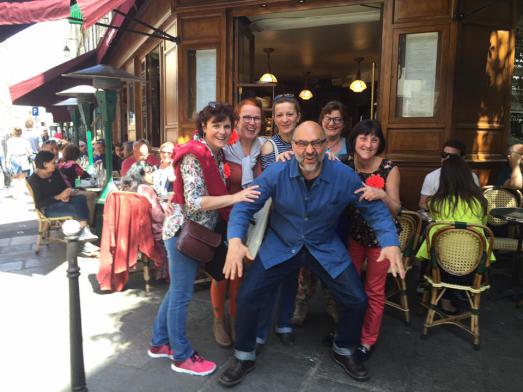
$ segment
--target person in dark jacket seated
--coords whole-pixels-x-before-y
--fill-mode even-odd
[[[82,195],[76,195],[72,188],[67,186],[60,172],[56,168],[55,157],[53,153],[48,151],[40,151],[36,156],[34,161],[37,171],[31,175],[28,181],[32,189],[34,197],[35,207],[40,210],[48,217],[57,217],[70,216],[79,221],[82,228],[79,238],[80,242],[99,238],[91,232],[87,224],[89,216],[86,197]],[[85,254],[91,254],[97,251],[99,247],[86,242],[82,251]]]

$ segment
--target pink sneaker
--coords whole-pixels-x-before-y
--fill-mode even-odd
[[[168,358],[173,359],[173,352],[171,348],[170,349],[170,345],[166,344],[167,345],[155,346],[150,346],[149,350],[148,351],[148,355],[153,358]]]
[[[203,358],[195,352],[191,357],[183,361],[175,361],[170,365],[173,371],[183,373],[200,376],[205,376],[210,374],[214,372],[216,368],[216,364]]]

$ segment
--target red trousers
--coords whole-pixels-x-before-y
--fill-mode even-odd
[[[388,269],[390,264],[388,260],[376,262],[382,249],[378,247],[366,247],[349,237],[348,251],[357,270],[361,274],[361,269],[366,259],[367,261],[364,283],[365,291],[368,297],[368,307],[365,315],[364,322],[361,333],[361,344],[372,346],[377,340],[381,325],[383,315],[385,299],[385,287]]]
[[[233,280],[225,279],[221,281],[217,281],[212,279],[210,292],[211,296],[211,301],[213,309],[214,317],[219,320],[223,319],[225,307],[226,296],[228,292],[229,302],[229,314],[234,317],[236,317],[237,307],[237,303],[236,299],[242,278],[237,278]]]

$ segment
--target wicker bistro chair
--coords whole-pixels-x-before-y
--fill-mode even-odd
[[[423,330],[422,337],[426,337],[429,328],[444,324],[450,324],[455,325],[473,335],[473,349],[480,349],[479,317],[480,299],[481,293],[489,288],[485,274],[493,243],[493,235],[491,230],[485,226],[456,222],[454,223],[433,223],[428,227],[426,237],[427,247],[430,251],[431,259],[430,269],[424,277],[431,287],[431,299]],[[448,315],[436,307],[447,289],[452,289],[464,291],[471,307],[470,311],[455,315]],[[445,276],[462,277],[474,273],[471,285],[449,282]],[[461,321],[470,319],[470,327]]]
[[[487,222],[490,227],[494,228],[506,226],[510,223],[505,220],[490,215],[490,211],[494,208],[505,207],[520,207],[523,199],[521,192],[517,190],[503,187],[487,186],[483,188],[483,194],[488,203],[488,209]],[[494,237],[493,250],[499,251],[516,252],[517,250],[517,237],[516,233],[509,231],[509,237]],[[510,227],[510,229],[515,229],[515,227]]]
[[[422,224],[421,216],[416,212],[403,209],[397,217],[402,229],[399,236],[400,246],[403,256],[404,268],[406,272],[412,268],[412,259],[415,255],[420,235]],[[408,302],[406,280],[398,276],[394,278],[394,289],[387,291],[385,304],[403,312],[406,326],[410,325],[410,310]],[[393,299],[399,297],[399,300],[394,301]]]
[[[42,244],[47,245],[52,242],[66,243],[65,239],[61,235],[61,227],[63,223],[67,220],[74,219],[70,216],[57,217],[51,218],[46,216],[40,209],[36,208],[36,203],[35,205],[35,210],[37,214],[38,222],[38,236],[35,249],[35,253],[38,254],[39,253],[39,249]],[[34,202],[34,197],[33,190],[30,184],[26,180],[26,185],[29,192]],[[56,231],[59,231],[60,235],[53,235],[51,234]]]

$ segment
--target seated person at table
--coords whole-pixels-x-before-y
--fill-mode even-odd
[[[123,161],[121,167],[121,173],[122,177],[126,175],[127,172],[134,163],[140,161],[144,161],[151,165],[158,167],[160,162],[154,155],[150,154],[148,142],[142,139],[137,141],[133,143],[133,155],[130,156]]]
[[[121,186],[121,191],[135,192],[146,197],[152,205],[151,214],[153,229],[153,234],[156,241],[160,241],[162,238],[162,228],[165,215],[163,208],[158,200],[158,196],[153,188],[153,173],[156,169],[152,166],[145,162],[137,162],[131,166],[131,167],[127,173],[122,179]]]
[[[32,174],[28,180],[34,196],[35,207],[40,210],[48,217],[57,217],[70,216],[79,221],[82,229],[78,240],[93,240],[99,238],[90,231],[87,223],[89,218],[89,213],[87,205],[86,197],[82,195],[76,195],[72,188],[67,186],[60,173],[56,168],[55,158],[53,153],[48,151],[40,151],[35,158],[36,173]],[[99,249],[90,243],[85,243],[83,253],[90,253]]]
[[[158,195],[165,195],[173,190],[173,185],[175,178],[172,155],[174,148],[174,144],[170,142],[165,142],[160,147],[160,164],[158,170],[154,171],[152,175],[153,179],[153,186]]]
[[[514,144],[508,148],[507,155],[507,165],[496,174],[493,184],[498,186],[502,186],[514,189],[519,189],[520,191],[523,187],[522,163],[523,149],[523,144]]]
[[[487,201],[484,197],[481,188],[473,181],[472,172],[467,164],[460,156],[454,155],[444,160],[442,164],[439,188],[435,194],[428,200],[427,205],[434,222],[463,222],[469,224],[474,224],[485,225],[487,220]],[[418,258],[428,260],[430,259],[429,251],[424,240],[416,256]],[[473,274],[467,276],[447,278],[447,281],[458,284],[468,284]],[[450,312],[455,311],[451,303],[443,298],[441,303],[444,311]],[[490,261],[496,260],[492,253]]]
[[[425,176],[420,194],[419,205],[420,209],[427,209],[427,199],[435,194],[438,189],[440,182],[440,176],[441,168],[438,168]],[[454,139],[450,139],[444,143],[441,155],[441,163],[442,163],[451,156],[458,156],[463,158],[466,153],[466,147],[461,141]],[[471,172],[473,178],[476,185],[480,185],[479,179],[475,173]]]
[[[67,144],[63,150],[62,155],[62,159],[58,164],[58,168],[62,174],[66,183],[69,187],[73,187],[77,178],[85,179],[90,177],[88,173],[84,171],[81,167],[77,162],[80,156],[80,152],[79,148],[72,144]]]
[[[94,145],[93,158],[93,162],[95,163],[99,161],[103,162],[105,157],[105,144],[103,140],[97,140]]]

